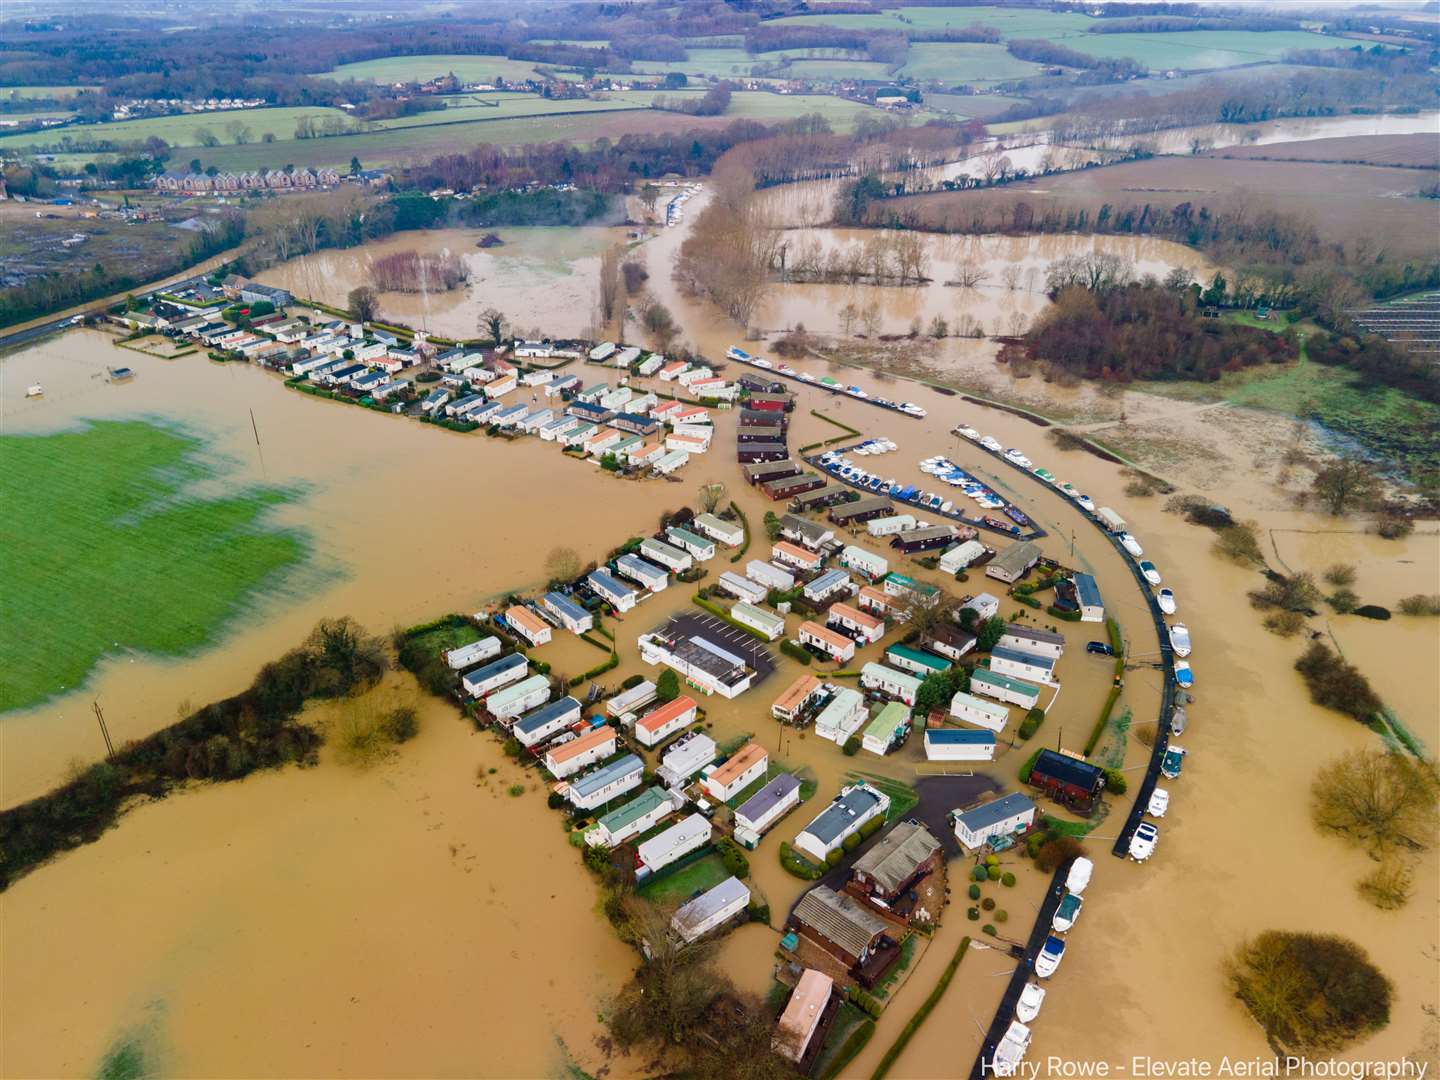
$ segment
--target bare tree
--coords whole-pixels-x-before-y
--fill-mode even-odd
[[[1376,749],[1354,751],[1322,768],[1312,784],[1312,817],[1318,827],[1361,845],[1385,851],[1402,848],[1419,851],[1434,845],[1438,827],[1435,776],[1424,766],[1399,753]]]
[[[197,144],[203,147],[212,148],[220,145],[220,140],[210,128],[204,126],[195,129],[194,136]]]
[[[1021,273],[1020,267],[1014,264],[1009,264],[1001,271],[1001,280],[1007,290],[1014,291],[1018,289],[1020,283]]]
[[[481,313],[478,319],[478,328],[482,333],[487,333],[495,346],[499,346],[502,342],[507,321],[505,315],[496,308],[490,307]]]
[[[349,292],[347,299],[348,309],[353,317],[362,322],[372,321],[378,313],[378,295],[375,289],[368,286],[359,286]]]
[[[867,337],[874,337],[878,332],[881,326],[882,318],[878,303],[872,301],[865,306],[860,316]]]
[[[957,262],[957,283],[964,288],[973,288],[983,283],[988,278],[988,271],[980,260],[971,255]]]
[[[599,274],[598,296],[599,308],[603,321],[608,324],[614,321],[618,313],[622,295],[622,248],[615,246],[606,250],[601,258]]]
[[[847,336],[852,336],[856,323],[861,315],[856,304],[848,301],[839,311],[839,316],[843,332]]]
[[[564,546],[553,548],[546,557],[544,568],[548,583],[552,585],[566,584],[579,576],[582,564],[580,557],[574,549]]]
[[[645,308],[642,317],[642,322],[659,352],[664,352],[668,350],[679,333],[680,328],[667,308],[657,301],[652,300]]]
[[[699,503],[703,513],[714,513],[725,500],[728,493],[726,486],[723,482],[714,482],[700,486],[698,493]]]

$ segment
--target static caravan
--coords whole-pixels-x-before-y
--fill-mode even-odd
[[[1065,638],[1060,634],[1031,627],[1016,623],[1006,625],[1005,631],[997,643],[998,647],[1036,656],[1058,660],[1064,652]]]
[[[841,526],[858,526],[873,519],[889,516],[893,513],[893,506],[888,498],[878,497],[865,497],[851,502],[832,507],[828,515],[831,522]]]
[[[773,501],[785,501],[790,500],[806,492],[818,489],[826,485],[823,476],[811,473],[803,474],[765,481],[759,485],[762,491]]]
[[[841,746],[862,727],[868,718],[868,714],[863,695],[856,690],[847,687],[837,689],[833,697],[816,718],[815,733]]]
[[[634,347],[628,347],[617,352],[610,362],[615,368],[628,368],[633,363],[638,360],[641,354],[641,349]]]
[[[907,513],[872,519],[866,523],[867,532],[872,537],[881,537],[890,536],[917,528],[917,519],[912,515]]]
[[[1037,544],[1027,541],[1018,541],[997,554],[995,558],[986,565],[985,574],[1012,585],[1037,563],[1041,555],[1041,550]]]
[[[1072,579],[1081,616],[1082,622],[1102,622],[1104,618],[1104,607],[1100,591],[1094,577],[1085,573],[1075,573]]]
[[[1036,706],[1040,693],[1040,688],[1012,677],[984,668],[977,667],[971,673],[971,689],[973,693],[1018,706],[1027,710]]]
[[[870,820],[887,812],[890,804],[889,796],[863,782],[845,788],[797,835],[794,846],[819,863],[824,864],[830,851],[841,848],[847,837],[858,832]]]
[[[1034,680],[1051,685],[1056,685],[1054,669],[1055,661],[1051,658],[1004,648],[997,645],[992,651],[990,669],[994,674],[1008,676],[1013,678]]]
[[[609,427],[600,429],[590,436],[581,444],[583,450],[588,454],[601,456],[624,438],[624,433]]]
[[[742,464],[773,462],[785,460],[790,455],[787,446],[782,442],[757,442],[737,445],[737,461]]]
[[[683,373],[689,370],[689,364],[684,361],[672,361],[662,366],[658,373],[658,377],[663,381],[674,381]]]
[[[853,640],[816,622],[806,621],[799,626],[797,637],[801,643],[817,650],[838,663],[845,663],[854,657],[856,646]]]
[[[755,836],[757,843],[760,836],[799,802],[801,783],[796,777],[788,773],[782,773],[769,781],[754,795],[734,810],[734,821],[736,828],[736,838],[744,842],[740,834],[742,830],[747,830]]]
[[[803,596],[812,603],[823,603],[837,596],[849,594],[851,587],[849,575],[843,570],[833,569],[823,573],[803,587]]]
[[[473,698],[480,698],[500,688],[525,678],[528,672],[528,660],[523,654],[512,653],[462,677],[462,684],[466,692]]]
[[[665,445],[668,450],[685,452],[690,454],[707,453],[710,445],[710,437],[704,436],[672,433],[666,437]]]
[[[599,597],[614,606],[617,611],[623,612],[631,610],[638,600],[639,592],[631,586],[625,584],[603,569],[598,569],[587,576],[586,583]]]
[[[765,775],[769,764],[768,754],[763,747],[751,741],[737,751],[727,760],[708,772],[703,782],[704,789],[719,802],[728,802]]]
[[[715,552],[714,542],[697,534],[693,531],[675,526],[669,526],[665,532],[670,542],[683,549],[693,556],[697,561],[707,561],[714,556]]]
[[[582,712],[580,701],[567,696],[523,715],[513,725],[512,734],[525,747],[532,748],[580,720]]]
[[[818,569],[822,561],[821,556],[798,545],[783,540],[772,544],[772,561],[790,566],[802,571],[812,571]]]
[[[726,570],[717,581],[717,588],[743,601],[755,604],[763,603],[768,594],[768,588],[762,584]]]
[[[946,525],[919,528],[896,534],[891,540],[891,545],[905,554],[917,554],[949,547],[956,535],[955,527]]]
[[[683,467],[688,463],[690,455],[687,450],[676,449],[668,451],[654,461],[652,468],[657,475],[668,475]]]
[[[884,616],[896,617],[900,612],[900,604],[897,598],[887,593],[881,588],[871,585],[863,585],[857,595],[858,606],[863,610]]]
[[[889,696],[897,699],[907,705],[913,706],[921,681],[919,677],[908,674],[882,664],[869,661],[862,670],[861,684],[864,688],[878,691]]]
[[[543,760],[545,768],[554,776],[561,779],[576,774],[589,765],[615,754],[617,743],[615,729],[607,726],[591,729],[573,739],[553,745],[547,750]]]
[[[610,850],[631,838],[647,831],[666,817],[674,808],[671,801],[659,787],[651,787],[617,809],[599,818],[594,827],[585,832],[585,841],[592,846],[602,846]]]
[[[765,636],[766,640],[773,641],[783,635],[785,628],[785,621],[782,616],[758,607],[748,602],[740,601],[733,605],[731,611],[731,618]]]
[[[731,876],[682,906],[675,912],[670,925],[674,933],[687,943],[692,943],[746,910],[750,901],[750,889],[737,878]]]
[[[1000,606],[999,598],[987,592],[983,592],[962,603],[962,609],[967,608],[976,611],[977,621],[985,621],[998,615]]]
[[[649,436],[657,432],[660,426],[657,421],[633,411],[636,407],[636,402],[641,399],[633,399],[626,404],[629,411],[617,413],[610,422],[614,426],[629,433],[645,436]]]
[[[653,748],[670,735],[684,728],[696,719],[697,703],[690,697],[682,695],[644,715],[635,723],[635,737],[645,748]]]
[[[903,739],[909,730],[910,713],[907,707],[897,702],[890,702],[885,705],[865,729],[862,739],[862,747],[867,751],[883,757]]]
[[[739,444],[750,443],[779,442],[784,441],[786,436],[784,425],[773,424],[753,424],[741,426],[737,429],[736,439]]]
[[[685,550],[652,538],[647,538],[640,544],[640,554],[651,561],[667,568],[672,571],[679,572],[690,569],[693,564],[693,557]]]
[[[528,413],[515,425],[519,430],[529,433],[535,432],[554,419],[554,411],[549,409],[540,409]]]
[[[971,729],[933,728],[925,730],[924,747],[927,761],[990,761],[994,759],[996,748],[996,737],[994,731]]]
[[[774,588],[785,592],[795,587],[795,577],[791,572],[772,563],[757,559],[752,559],[747,563],[745,572],[747,577],[763,585],[768,589]]]
[[[997,733],[1002,731],[1008,722],[1009,714],[1006,706],[996,702],[988,701],[963,691],[958,691],[952,697],[950,707],[950,715],[959,720],[970,723]]]
[[[446,663],[453,670],[459,671],[472,665],[499,655],[502,647],[501,640],[495,636],[489,636],[455,649],[448,650],[445,654]]]
[[[705,513],[694,518],[692,523],[701,534],[708,536],[721,543],[731,547],[739,546],[744,540],[744,529],[740,524],[724,520],[711,513]]]
[[[883,578],[888,572],[888,560],[881,556],[854,545],[844,547],[839,559],[840,565],[856,572],[873,581]]]
[[[749,483],[753,486],[763,482],[777,480],[799,475],[803,470],[801,464],[791,459],[779,461],[747,464],[741,469]]]
[[[1036,807],[1033,801],[1021,793],[1010,793],[1004,796],[968,810],[954,813],[954,826],[957,839],[967,851],[974,851],[994,837],[1010,835],[1034,825]]]
[[[678,739],[664,752],[656,776],[670,789],[679,789],[694,775],[712,764],[717,754],[717,748],[713,738],[700,731],[692,731]]]
[[[794,498],[791,503],[791,509],[795,511],[819,511],[835,505],[855,499],[855,494],[850,488],[838,483],[828,483],[824,487],[802,493]]]
[[[1126,521],[1115,511],[1109,507],[1100,507],[1095,513],[1096,517],[1107,530],[1117,534],[1127,531],[1128,527]]]
[[[565,436],[574,431],[582,425],[582,420],[572,416],[563,416],[552,420],[541,428],[539,432],[540,438],[545,441],[565,441]]]
[[[586,632],[593,628],[593,615],[573,599],[559,592],[552,591],[545,594],[541,601],[542,606],[567,629],[578,635]]]
[[[872,644],[881,640],[885,631],[885,625],[882,619],[867,613],[847,603],[833,603],[827,614],[827,624],[839,628],[847,634],[858,637],[866,644]]]
[[[968,568],[987,553],[988,549],[977,540],[966,540],[944,552],[940,559],[939,568],[946,573],[953,574]]]
[[[772,705],[772,717],[783,722],[793,723],[801,716],[810,703],[824,691],[824,686],[818,678],[806,672],[793,682]]]
[[[513,605],[504,612],[505,623],[518,635],[526,640],[531,646],[536,647],[546,644],[551,640],[552,633],[549,625],[533,612],[521,605]]]
[[[613,697],[606,704],[606,712],[613,717],[620,717],[644,707],[655,700],[657,691],[655,684],[647,680],[641,682]]]
[[[630,754],[615,761],[600,767],[568,784],[563,791],[565,798],[578,809],[591,810],[628,791],[640,786],[642,782],[644,763],[638,755]]]
[[[813,551],[819,550],[834,540],[834,531],[824,524],[807,519],[791,513],[785,513],[780,520],[780,533],[782,537],[800,544]]]
[[[589,352],[588,357],[591,362],[602,363],[616,353],[617,349],[616,344],[609,342],[603,342],[593,347]]]
[[[816,1036],[825,1022],[831,1000],[834,995],[834,978],[817,969],[807,968],[802,974],[777,1023],[777,1029],[772,1038],[771,1050],[800,1067],[819,1059],[810,1057],[818,1044]],[[803,1069],[808,1073],[813,1069]]]
[[[485,708],[495,719],[504,720],[516,717],[547,702],[551,693],[548,677],[538,674],[493,692],[484,699]]]
[[[647,877],[709,843],[712,836],[712,826],[704,816],[694,813],[639,845],[636,850],[637,864],[637,878]]]
[[[967,631],[950,621],[937,624],[921,641],[921,645],[929,651],[953,660],[958,660],[977,646],[977,635]]]
[[[619,574],[644,586],[652,592],[659,592],[668,587],[668,571],[663,567],[647,561],[630,552],[617,558],[615,566]]]
[[[665,358],[660,354],[652,354],[641,362],[637,369],[639,375],[648,377],[657,373],[666,362]]]
[[[918,675],[922,678],[934,673],[940,673],[948,670],[953,666],[950,660],[904,644],[895,644],[886,649],[885,662],[895,668]]]
[[[667,452],[662,443],[654,441],[643,441],[639,444],[627,451],[628,463],[633,467],[653,466],[666,456]]]

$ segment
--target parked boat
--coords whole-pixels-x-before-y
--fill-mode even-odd
[[[1169,794],[1165,788],[1155,787],[1153,791],[1147,807],[1147,813],[1151,816],[1163,819],[1168,808]]]
[[[1148,583],[1156,587],[1161,584],[1161,576],[1157,568],[1154,563],[1147,560],[1143,560],[1138,564],[1142,574]]]
[[[1047,991],[1037,983],[1029,982],[1025,987],[1017,1003],[1016,1014],[1018,1019],[1028,1024],[1034,1021],[1038,1015]]]
[[[1145,862],[1153,855],[1158,842],[1159,831],[1157,826],[1149,822],[1142,822],[1137,828],[1131,839],[1129,850],[1130,857],[1137,862]]]
[[[1042,978],[1047,978],[1055,972],[1062,960],[1066,944],[1064,940],[1053,935],[1048,937],[1035,959],[1035,970],[1037,975]]]
[[[1187,717],[1184,708],[1177,707],[1173,712],[1170,726],[1172,735],[1177,736],[1183,734],[1187,723]]]
[[[1093,870],[1093,862],[1084,856],[1075,859],[1067,875],[1065,886],[1070,893],[1081,895],[1089,883]]]
[[[1077,920],[1083,905],[1083,897],[1073,893],[1067,893],[1061,901],[1052,919],[1052,928],[1058,932],[1066,932],[1071,929]]]
[[[1157,603],[1163,613],[1169,615],[1175,614],[1177,610],[1176,596],[1172,589],[1167,587],[1160,590],[1157,596]]]
[[[44,396],[44,387],[40,384],[33,384],[27,388],[26,395],[27,398],[38,398]]]
[[[1139,542],[1132,534],[1126,532],[1120,534],[1119,540],[1123,548],[1137,560],[1143,555],[1143,549]]]
[[[1175,660],[1174,668],[1176,681],[1179,685],[1188,689],[1194,684],[1194,676],[1191,668],[1189,664],[1186,660]]]
[[[1162,758],[1161,767],[1161,773],[1168,779],[1175,779],[1180,776],[1183,765],[1183,760],[1187,752],[1184,748],[1171,745],[1166,751]]]
[[[1187,626],[1182,623],[1175,623],[1169,629],[1169,635],[1172,646],[1177,656],[1184,658],[1191,654],[1191,642]]]
[[[1012,1022],[1005,1034],[997,1045],[991,1064],[991,1071],[998,1076],[1011,1076],[1016,1075],[1024,1058],[1031,1040],[1031,1033],[1028,1027],[1017,1020]]]
[[[126,367],[120,367],[116,368],[107,368],[107,380],[113,383],[127,381],[131,379],[135,376],[135,372],[132,368]]]

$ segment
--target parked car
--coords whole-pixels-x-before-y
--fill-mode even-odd
[[[1115,653],[1115,649],[1107,642],[1097,641],[1089,641],[1086,646],[1087,653],[1114,657]]]

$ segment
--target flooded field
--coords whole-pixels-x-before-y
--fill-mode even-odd
[[[154,1053],[166,1074],[556,1076],[568,1055],[590,1074],[644,1075],[644,1062],[605,1053],[597,1017],[636,963],[595,910],[595,891],[538,789],[510,798],[509,784],[536,785],[447,707],[426,703],[422,735],[393,762],[361,774],[329,761],[142,806],[96,844],[57,859],[0,896],[7,937],[0,973],[20,1003],[7,1011],[7,1075],[92,1074],[107,1051],[133,1040]],[[995,485],[1049,531],[1045,553],[1093,572],[1133,656],[1117,714],[1130,711],[1129,732],[1107,734],[1101,750],[1138,780],[1161,689],[1153,630],[1125,562],[1066,501],[947,433],[960,420],[975,424],[1123,513],[1172,587],[1196,642],[1197,699],[1157,857],[1142,868],[1107,854],[1128,799],[1118,800],[1090,843],[1097,873],[1068,960],[1053,980],[1030,1055],[1127,1061],[1130,1054],[1265,1057],[1265,1041],[1221,984],[1220,960],[1244,936],[1277,926],[1336,931],[1363,943],[1398,989],[1391,1026],[1348,1056],[1423,1055],[1437,1006],[1436,855],[1417,864],[1417,894],[1400,913],[1378,913],[1355,893],[1366,859],[1310,827],[1307,792],[1316,769],[1347,749],[1376,743],[1368,729],[1310,704],[1291,666],[1304,644],[1266,634],[1244,596],[1260,579],[1211,555],[1211,533],[1162,510],[1163,498],[1127,498],[1122,470],[1085,453],[1055,451],[1036,424],[907,382],[902,395],[930,410],[922,422],[801,388],[790,439],[795,447],[836,434],[812,409],[900,445],[873,469],[919,483],[918,460],[942,452]],[[169,724],[182,701],[203,702],[240,689],[263,662],[298,641],[320,615],[348,613],[378,632],[450,611],[470,612],[504,591],[538,584],[546,552],[563,543],[587,560],[652,527],[661,510],[693,502],[699,483],[720,479],[754,527],[773,505],[744,483],[730,455],[734,421],[721,414],[713,451],[690,462],[678,484],[618,482],[534,439],[504,444],[306,398],[248,367],[135,356],[136,381],[115,387],[90,378],[114,353],[106,337],[77,331],[3,359],[6,431],[64,431],[88,419],[151,418],[184,426],[260,480],[300,491],[275,519],[312,539],[300,581],[231,625],[219,646],[172,662],[134,655],[109,658],[84,692],[0,720],[7,805],[53,784],[72,757],[99,757],[89,701],[98,694],[117,739]],[[1206,494],[1259,523],[1276,558],[1297,571],[1352,560],[1366,601],[1440,590],[1440,538],[1431,524],[1401,543],[1359,535],[1362,525],[1291,511],[1247,446],[1219,465],[1181,470],[1182,490]],[[735,701],[705,700],[706,722],[718,742],[753,733],[779,761],[811,771],[819,789],[751,854],[752,881],[779,919],[808,886],[783,872],[774,853],[856,769],[912,781],[923,761],[918,738],[890,757],[845,757],[830,743],[777,729],[768,706],[801,668],[780,656],[774,676]],[[1378,624],[1353,617],[1318,619],[1428,747],[1440,746],[1440,695],[1432,677],[1437,622],[1399,618]],[[966,1075],[1012,964],[996,951],[971,950],[942,1002],[890,1074],[916,1079]],[[1082,748],[1110,680],[1110,665],[1083,652],[1095,626],[1064,624],[1063,694],[1032,743]],[[957,903],[847,1076],[868,1076],[972,926]],[[716,358],[742,334],[714,311],[675,292],[667,270],[684,232],[671,228],[645,244],[652,286],[702,353]],[[622,664],[608,679],[643,671],[634,637],[690,606],[691,589],[675,583],[614,623]],[[777,932],[749,925],[722,945],[721,969],[745,989],[765,990]],[[758,322],[828,327],[845,301],[796,284]],[[1039,901],[1040,875],[1018,863],[1009,933],[1022,937]],[[601,654],[565,633],[536,653],[559,670],[582,670]],[[994,266],[1042,264],[1069,251],[977,241]],[[879,389],[897,378],[808,360],[796,365]],[[1186,402],[1147,399],[1148,419],[1209,423]],[[991,773],[1012,788],[1027,747],[1004,747]],[[909,326],[886,286],[857,289],[884,298],[886,325]],[[955,363],[987,363],[968,343],[947,343]],[[1129,256],[1159,266],[1178,254],[1145,245]],[[549,303],[511,317],[552,328]],[[39,380],[48,388],[42,402],[23,402],[20,388]],[[95,918],[93,897],[110,897],[109,921]],[[706,566],[712,577],[731,567],[724,553]],[[386,693],[410,693],[399,675]]]
[[[470,273],[463,286],[441,293],[382,292],[380,296],[380,317],[444,336],[463,338],[480,336],[479,315],[491,306],[504,312],[517,332],[533,329],[549,336],[581,335],[589,328],[596,299],[600,257],[606,247],[623,240],[623,230],[597,226],[512,228],[496,230],[504,245],[483,249],[476,245],[490,230],[450,229],[401,233],[359,248],[322,251],[277,265],[259,275],[258,280],[289,289],[294,294],[344,309],[350,289],[371,284],[370,265],[385,255],[405,251],[461,257]]]

